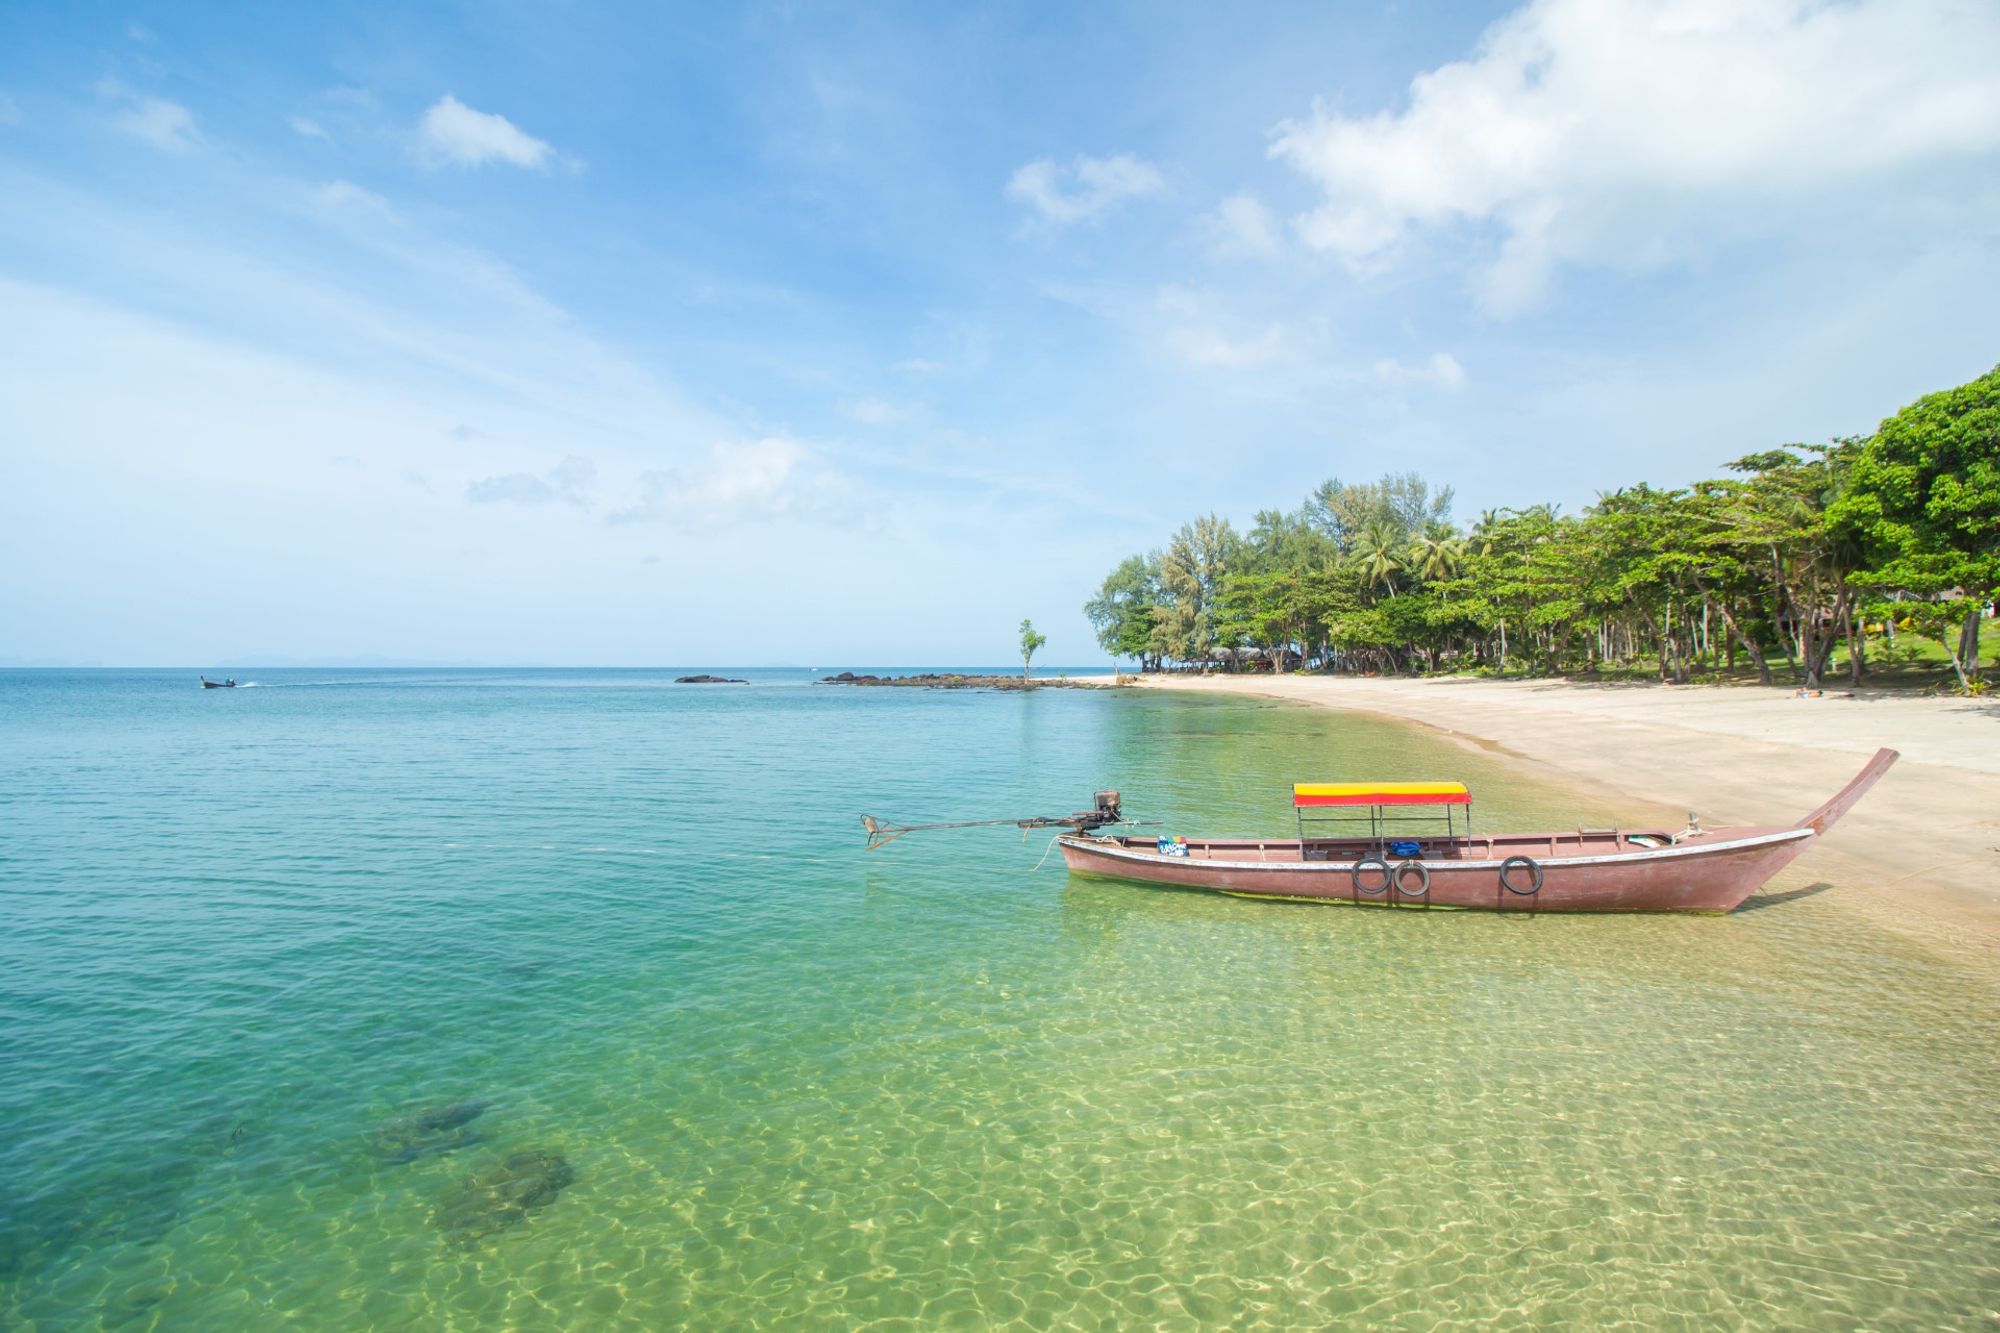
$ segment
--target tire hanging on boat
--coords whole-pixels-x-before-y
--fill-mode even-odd
[[[1350,872],[1352,886],[1357,895],[1373,896],[1387,893],[1391,887],[1394,877],[1392,869],[1383,858],[1370,856],[1362,859],[1354,864]],[[1369,888],[1362,881],[1363,871],[1370,868],[1379,869],[1382,876],[1382,882],[1379,887]]]
[[[1410,898],[1423,898],[1429,894],[1431,877],[1428,866],[1420,860],[1410,859],[1397,864],[1392,874],[1392,881],[1400,895]],[[1405,885],[1405,874],[1414,870],[1419,877],[1417,890],[1413,891]]]
[[[1542,866],[1532,858],[1515,854],[1503,861],[1500,870],[1500,883],[1505,890],[1520,896],[1531,896],[1539,893],[1543,886],[1544,874]],[[1529,888],[1518,887],[1512,882],[1511,873],[1518,868],[1525,868],[1530,874]]]

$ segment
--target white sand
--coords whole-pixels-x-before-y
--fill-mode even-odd
[[[1800,699],[1783,689],[1313,676],[1148,676],[1147,687],[1247,693],[1381,714],[1425,724],[1540,766],[1559,779],[1609,792],[1633,820],[1678,820],[1694,809],[1705,823],[1792,823],[1842,786],[1880,745],[1898,749],[1903,759],[1798,867],[1808,878],[1832,881],[1848,903],[1926,932],[1939,931],[2000,950],[2000,702],[1827,692],[1821,699]]]

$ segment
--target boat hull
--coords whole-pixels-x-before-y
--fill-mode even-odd
[[[1077,833],[1058,839],[1070,871],[1163,886],[1258,897],[1378,905],[1508,911],[1725,913],[1733,910],[1835,825],[1892,767],[1899,755],[1881,748],[1845,787],[1796,824],[1780,827],[1753,826],[1674,833],[1612,829],[1483,837],[1465,835],[1417,840],[1417,856],[1374,861],[1386,844],[1365,840],[1176,840],[1178,854],[1161,850],[1162,840]]]
[[[1191,842],[1188,856],[1163,854],[1151,840],[1071,836],[1059,840],[1065,861],[1072,872],[1170,887],[1216,891],[1242,896],[1358,904],[1538,912],[1730,912],[1800,854],[1818,836],[1812,828],[1721,829],[1660,847],[1634,845],[1626,833],[1453,840],[1423,857],[1366,863],[1366,848],[1328,849],[1286,841]],[[1527,858],[1533,866],[1516,861],[1507,872],[1512,888],[1501,882],[1509,858]],[[1666,835],[1636,835],[1667,842]]]

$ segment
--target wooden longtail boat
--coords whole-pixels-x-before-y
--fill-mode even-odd
[[[1058,838],[1064,859],[1074,873],[1266,898],[1515,911],[1728,913],[1830,829],[1883,775],[1899,756],[1885,747],[1837,794],[1794,825],[1702,828],[1692,816],[1685,831],[1611,829],[1484,836],[1469,833],[1470,793],[1458,783],[1302,784],[1293,788],[1301,835],[1298,839],[1174,839],[1075,833]],[[1348,820],[1367,823],[1366,835],[1314,837],[1307,825],[1326,810],[1367,811]],[[1396,836],[1392,829],[1412,819],[1392,813],[1414,806],[1444,811],[1443,836]],[[1459,832],[1451,812],[1466,809],[1468,832]]]

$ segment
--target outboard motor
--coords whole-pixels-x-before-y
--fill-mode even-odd
[[[1094,792],[1093,807],[1090,811],[1080,812],[1071,818],[1079,832],[1088,832],[1104,826],[1122,822],[1121,794],[1113,788]]]

